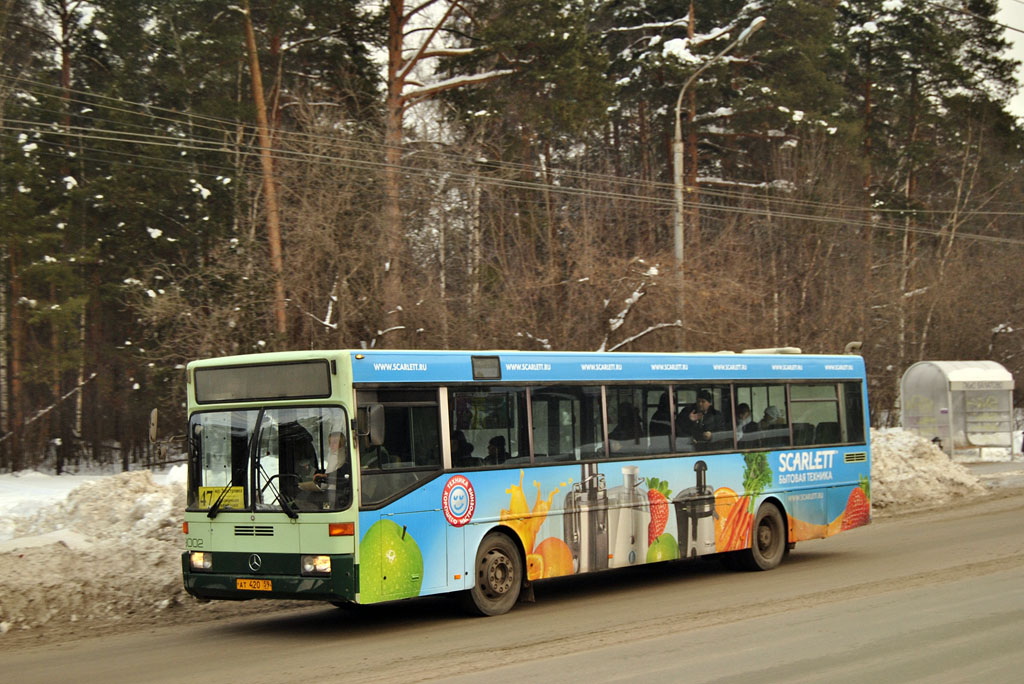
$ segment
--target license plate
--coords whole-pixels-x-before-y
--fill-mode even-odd
[[[238,578],[236,581],[236,588],[239,590],[266,591],[272,591],[272,581],[268,579],[248,579]]]

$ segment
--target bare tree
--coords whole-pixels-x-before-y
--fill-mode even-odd
[[[403,194],[401,171],[405,115],[411,107],[430,100],[440,93],[468,85],[483,83],[508,74],[512,70],[497,70],[430,82],[429,66],[439,58],[468,54],[473,48],[453,47],[449,30],[458,10],[468,15],[467,8],[457,0],[425,0],[408,8],[404,0],[388,0],[388,48],[387,93],[385,103],[385,153],[384,186],[385,202],[382,221],[384,255],[382,301],[388,308],[400,305],[404,299],[402,291],[403,263],[406,247],[402,223],[401,198]]]
[[[267,233],[270,255],[271,267],[275,275],[275,294],[273,306],[275,326],[278,333],[283,339],[287,332],[287,322],[285,304],[286,299],[284,287],[280,221],[276,182],[273,161],[273,142],[267,116],[267,105],[264,95],[262,77],[249,0],[244,0],[244,23],[247,52],[252,84],[252,93],[258,125],[257,129],[260,146],[260,154]]]

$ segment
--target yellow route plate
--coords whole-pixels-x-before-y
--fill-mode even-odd
[[[219,498],[221,502],[220,508],[225,510],[230,509],[244,509],[244,488],[240,486],[230,486],[225,492],[225,487],[199,487],[199,504],[200,508],[209,509]]]

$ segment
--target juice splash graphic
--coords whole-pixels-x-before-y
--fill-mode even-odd
[[[565,575],[563,558],[568,548],[562,541],[555,538],[549,538],[535,547],[536,536],[547,517],[555,495],[570,483],[562,483],[548,494],[546,499],[542,498],[540,483],[533,481],[538,493],[531,511],[522,484],[525,472],[521,469],[519,484],[510,486],[505,492],[510,495],[509,509],[500,510],[500,520],[516,531],[527,551],[527,575],[530,580],[555,576],[552,572]],[[562,542],[560,546],[555,542]],[[545,564],[546,557],[549,562]]]

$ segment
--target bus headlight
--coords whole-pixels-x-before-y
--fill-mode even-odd
[[[193,571],[202,572],[209,572],[212,568],[212,553],[206,552],[192,551],[194,552],[190,552],[190,566]]]
[[[329,556],[323,555],[306,555],[301,557],[301,574],[305,576],[329,576],[331,573],[331,560]]]

